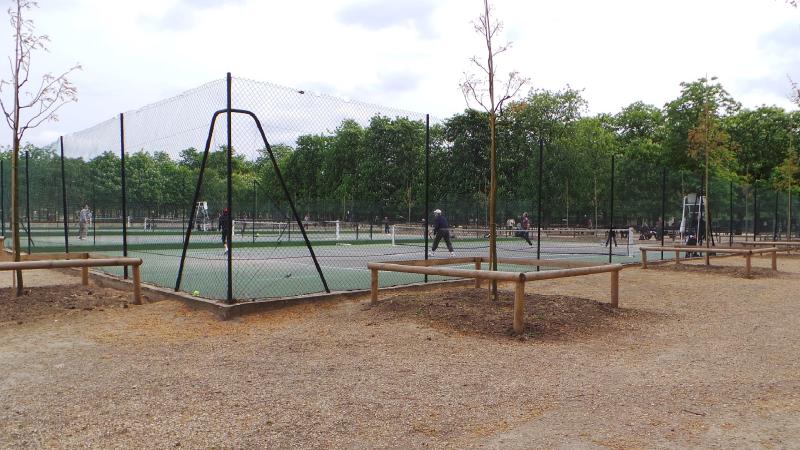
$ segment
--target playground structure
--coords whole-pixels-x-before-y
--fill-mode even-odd
[[[482,264],[490,262],[488,257],[412,260],[399,262],[375,262],[367,264],[371,274],[371,304],[378,302],[379,271],[383,271],[445,276],[459,278],[475,278],[475,287],[480,289],[482,280],[513,282],[515,286],[515,297],[513,309],[513,331],[518,334],[524,332],[525,284],[533,281],[564,278],[603,273],[610,273],[610,302],[613,307],[619,307],[619,273],[623,266],[619,264],[596,265],[574,261],[533,259],[497,258],[497,264],[544,267],[562,267],[554,270],[522,272],[481,270]],[[444,267],[436,267],[446,265],[474,263],[475,270]]]

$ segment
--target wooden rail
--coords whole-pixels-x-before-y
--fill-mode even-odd
[[[133,304],[142,304],[141,293],[141,282],[140,267],[143,261],[138,258],[103,258],[101,259],[77,259],[55,260],[33,260],[14,262],[0,262],[0,271],[8,271],[42,269],[71,268],[80,268],[85,269],[85,276],[82,276],[82,285],[88,285],[88,267],[95,267],[124,266],[132,266],[133,270],[134,299]]]
[[[498,263],[533,266],[567,267],[562,269],[533,272],[483,271],[480,266],[490,260],[486,257],[474,257],[470,258],[459,258],[389,262],[369,262],[368,267],[371,271],[371,304],[378,303],[379,271],[386,271],[446,276],[458,278],[475,278],[475,288],[481,287],[481,280],[489,280],[515,282],[515,297],[513,309],[513,328],[515,333],[522,333],[524,329],[524,294],[526,282],[605,273],[611,273],[610,297],[612,306],[618,307],[619,299],[619,272],[624,267],[620,264],[594,265],[573,261],[506,258],[498,258]],[[444,267],[431,267],[449,264],[464,264],[475,263],[475,270]]]
[[[746,264],[746,277],[751,278],[751,259],[754,254],[762,254],[767,253],[771,254],[771,266],[772,270],[777,270],[777,252],[779,249],[775,247],[769,247],[753,249],[747,249],[723,247],[682,246],[681,246],[642,246],[640,250],[642,261],[642,268],[647,270],[647,251],[657,252],[668,251],[674,251],[676,256],[675,259],[676,264],[680,264],[680,253],[703,253],[705,264],[710,266],[710,253],[718,253],[744,256]]]
[[[738,242],[738,244],[744,247],[749,247],[753,248],[760,247],[776,247],[780,249],[780,251],[784,251],[788,254],[790,254],[792,250],[800,250],[800,241],[744,241],[742,242]]]

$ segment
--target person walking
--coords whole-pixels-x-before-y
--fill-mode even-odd
[[[389,220],[387,216],[385,216],[382,222],[384,230],[384,234],[388,234],[390,233],[390,229]]]
[[[223,211],[219,218],[218,223],[218,229],[221,233],[221,238],[223,243],[224,249],[224,254],[227,254],[229,251],[230,237],[229,229],[230,217],[230,209],[226,207]]]
[[[615,247],[619,246],[617,245],[616,232],[612,230],[610,230],[606,232],[607,236],[604,246],[607,247],[611,246],[613,242],[613,245]]]
[[[450,256],[454,256],[454,253],[450,238],[449,225],[446,218],[440,209],[436,209],[434,212],[435,219],[434,220],[434,227],[433,231],[434,235],[434,241],[429,256],[433,257],[440,241],[440,240],[444,239],[446,245],[450,253]]]
[[[520,229],[517,231],[515,233],[517,237],[521,237],[532,247],[532,243],[529,236],[530,230],[530,220],[527,212],[524,212],[521,221],[519,225]]]
[[[92,213],[89,207],[86,203],[83,208],[79,212],[79,240],[85,240],[87,237],[88,227],[92,221]]]

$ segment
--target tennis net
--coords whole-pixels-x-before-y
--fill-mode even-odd
[[[610,240],[608,230],[592,229],[542,228],[538,247],[541,253],[557,255],[604,255],[609,253],[609,244],[613,255],[630,256],[634,249],[633,234],[627,229],[615,229]],[[447,230],[455,252],[489,249],[489,228],[472,228],[454,227]],[[537,230],[505,229],[497,229],[497,249],[512,252],[529,252],[537,248]],[[391,233],[392,245],[425,246],[425,227],[421,225],[393,225]],[[430,227],[427,244],[432,247],[436,237]],[[443,238],[439,243],[440,247],[446,245]]]

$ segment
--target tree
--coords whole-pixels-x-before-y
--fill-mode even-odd
[[[510,48],[510,44],[502,45],[497,48],[493,48],[493,39],[502,29],[502,23],[491,19],[491,10],[488,0],[484,0],[484,11],[474,24],[475,31],[483,37],[487,52],[487,56],[485,64],[476,56],[470,60],[482,71],[486,78],[479,78],[475,75],[465,74],[465,79],[460,86],[468,105],[471,99],[478,103],[489,114],[490,146],[489,231],[490,237],[490,270],[497,271],[497,254],[495,221],[497,180],[496,147],[497,133],[496,129],[497,117],[505,102],[513,98],[527,81],[514,71],[510,72],[506,83],[498,83],[501,94],[496,96],[495,78],[497,71],[494,58]],[[492,298],[497,301],[497,282],[492,280]]]
[[[712,100],[705,97],[701,100],[701,109],[697,125],[688,132],[688,154],[697,159],[703,158],[704,177],[703,182],[703,192],[705,196],[704,206],[706,247],[709,247],[711,234],[710,230],[711,218],[710,214],[709,175],[710,164],[723,168],[730,165],[733,157],[729,135],[722,128],[716,115],[716,109],[712,110]],[[703,92],[709,93],[708,89]],[[708,264],[708,257],[705,262]]]
[[[788,194],[787,221],[787,239],[791,240],[792,224],[791,220],[792,216],[792,192],[796,185],[796,180],[800,174],[800,167],[797,149],[793,146],[793,133],[790,134],[789,147],[786,157],[782,163],[776,167],[774,175],[774,188],[781,190],[785,190]]]
[[[567,87],[561,91],[539,90],[531,90],[526,98],[522,101],[511,103],[508,108],[509,114],[514,117],[514,122],[520,125],[520,131],[526,139],[537,143],[544,167],[542,170],[551,176],[541,177],[549,181],[539,180],[542,190],[541,199],[550,199],[550,204],[562,203],[567,205],[568,199],[559,197],[568,195],[568,180],[573,178],[569,172],[571,168],[569,142],[559,142],[563,139],[567,140],[574,135],[574,126],[588,106],[580,91]],[[558,151],[548,151],[552,158],[544,165],[544,149],[553,150],[558,147]],[[529,146],[530,153],[526,160],[537,161],[533,146]],[[537,222],[547,223],[545,214],[537,218]]]
[[[710,83],[716,81],[715,77],[707,78],[703,77],[691,82],[681,82],[681,96],[665,105],[665,133],[663,145],[664,156],[667,163],[678,169],[700,170],[699,161],[692,157],[689,151],[689,131],[698,126],[702,112],[707,107],[710,113],[723,119],[732,115],[739,110],[740,106],[718,82]]]
[[[48,36],[36,34],[33,22],[25,16],[32,8],[38,6],[34,0],[14,0],[14,6],[8,10],[13,31],[14,51],[10,58],[11,80],[0,80],[0,104],[7,123],[12,132],[11,182],[12,198],[12,229],[14,261],[20,261],[19,192],[18,170],[20,145],[27,130],[34,128],[47,121],[57,120],[57,111],[66,104],[77,100],[77,89],[66,77],[81,66],[76,65],[58,75],[48,73],[43,75],[38,85],[34,84],[29,91],[28,86],[31,81],[31,61],[32,53],[37,50],[47,50]],[[23,293],[22,271],[16,271],[17,297]],[[10,102],[5,96],[7,87],[11,98]]]

